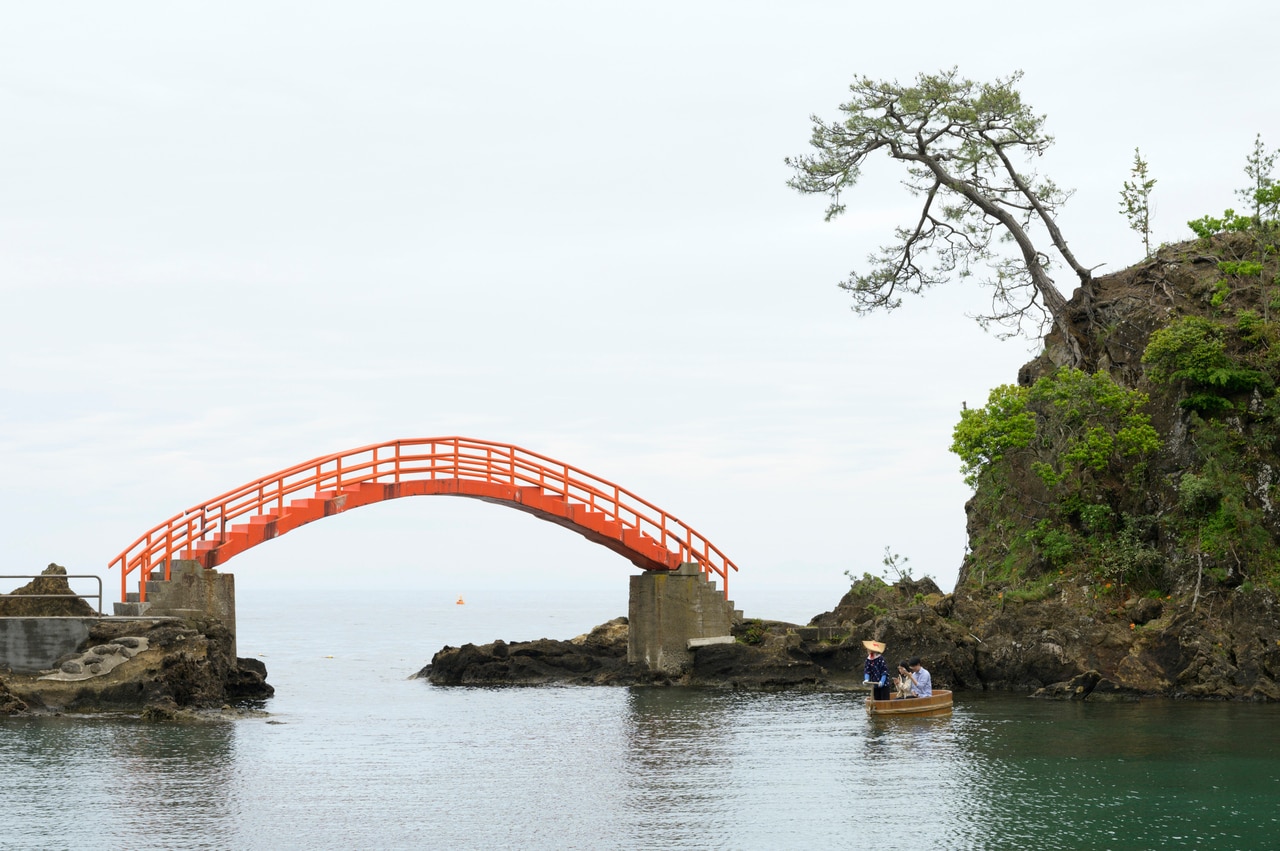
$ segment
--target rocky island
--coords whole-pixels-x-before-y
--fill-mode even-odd
[[[735,642],[695,648],[688,669],[678,676],[652,674],[626,662],[626,618],[611,621],[576,639],[444,647],[418,675],[438,684],[546,683],[718,685],[741,688],[832,688],[860,681],[863,638],[885,641],[891,661],[901,654],[925,658],[937,684],[959,690],[1005,690],[1066,699],[1135,699],[1145,696],[1280,701],[1280,406],[1280,283],[1275,222],[1205,218],[1195,240],[1161,247],[1141,263],[1115,274],[1093,278],[1076,290],[1038,357],[1021,368],[1015,383],[994,389],[986,406],[961,411],[952,445],[975,492],[965,507],[969,542],[953,593],[944,593],[930,580],[901,575],[891,584],[869,573],[857,578],[835,608],[802,625],[746,619],[734,625]]]

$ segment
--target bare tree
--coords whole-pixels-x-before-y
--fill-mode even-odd
[[[985,270],[984,283],[993,288],[990,311],[975,318],[988,329],[993,323],[1006,329],[1005,337],[1031,329],[1039,334],[1050,320],[1060,330],[1074,366],[1083,366],[1085,358],[1068,318],[1067,302],[1049,274],[1051,258],[1033,243],[1031,231],[1042,227],[1055,254],[1076,273],[1088,298],[1092,274],[1073,256],[1053,216],[1069,195],[1048,180],[1020,171],[1017,164],[1042,155],[1053,142],[1043,131],[1044,117],[1034,114],[1015,89],[1022,72],[986,84],[963,79],[954,68],[935,75],[920,74],[910,86],[860,77],[850,87],[852,98],[840,107],[844,119],[830,123],[814,115],[811,143],[818,153],[786,159],[795,172],[788,185],[803,193],[830,195],[828,221],[846,211],[840,194],[857,183],[865,163],[877,150],[906,165],[904,185],[924,202],[915,224],[895,229],[896,241],[869,255],[870,272],[853,274],[839,285],[852,294],[858,314],[900,307],[902,293],[918,294],[931,287]]]

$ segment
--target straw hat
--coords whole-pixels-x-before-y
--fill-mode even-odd
[[[862,643],[867,650],[882,654],[884,652],[886,645],[882,642],[868,640],[864,640]]]

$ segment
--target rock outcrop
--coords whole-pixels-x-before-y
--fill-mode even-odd
[[[223,618],[198,613],[192,616],[104,617],[71,591],[65,568],[51,563],[40,577],[7,595],[0,595],[0,616],[16,618],[14,654],[5,658],[17,671],[0,669],[0,715],[72,712],[137,712],[154,719],[171,718],[190,712],[248,703],[269,697],[275,691],[266,681],[266,668],[259,660],[236,658],[234,634]],[[78,646],[50,664],[50,656],[78,642]],[[30,672],[45,664],[49,670]]]
[[[167,618],[126,620],[104,619],[92,626],[87,644],[59,661],[52,670],[28,675],[9,673],[0,678],[0,714],[107,711],[143,712],[154,718],[171,717],[184,710],[218,708],[227,704],[264,699],[275,691],[265,680],[266,668],[259,660],[233,658],[231,635],[219,622],[186,623]]]
[[[433,655],[432,662],[413,676],[443,685],[485,685],[504,684],[537,685],[553,683],[580,684],[630,684],[642,681],[645,673],[627,663],[627,631],[625,618],[619,618],[596,627],[591,632],[566,641],[546,639],[510,643],[500,640],[480,646],[466,644],[459,648],[445,647]]]
[[[543,685],[548,684],[595,685],[709,685],[745,688],[776,688],[820,685],[824,673],[807,655],[792,625],[775,624],[751,634],[752,643],[715,644],[694,649],[691,668],[679,677],[650,672],[643,665],[627,663],[628,623],[624,616],[595,627],[591,632],[566,641],[545,639],[509,643],[500,640],[480,646],[444,647],[415,676],[439,685]]]
[[[38,578],[0,597],[0,617],[86,617],[95,616],[99,613],[83,599],[75,594],[70,586],[65,568],[51,562]]]
[[[1280,635],[1275,596],[1265,592],[1218,600],[1188,609],[1146,596],[1121,602],[1093,600],[1086,585],[1066,585],[1050,598],[1031,601],[998,598],[994,603],[941,594],[931,580],[905,579],[891,586],[872,576],[857,581],[834,610],[815,616],[807,626],[775,621],[747,620],[735,628],[736,642],[695,648],[691,667],[680,676],[660,676],[627,662],[627,619],[618,618],[570,641],[502,642],[443,649],[417,675],[439,685],[551,684],[608,685],[686,685],[754,689],[815,688],[861,688],[865,638],[884,641],[891,668],[913,655],[921,657],[937,685],[955,690],[999,690],[1067,700],[1134,700],[1145,696],[1280,701]]]

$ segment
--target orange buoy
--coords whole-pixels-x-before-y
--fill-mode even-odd
[[[456,602],[456,605],[465,605],[465,601],[464,600],[460,595]]]

